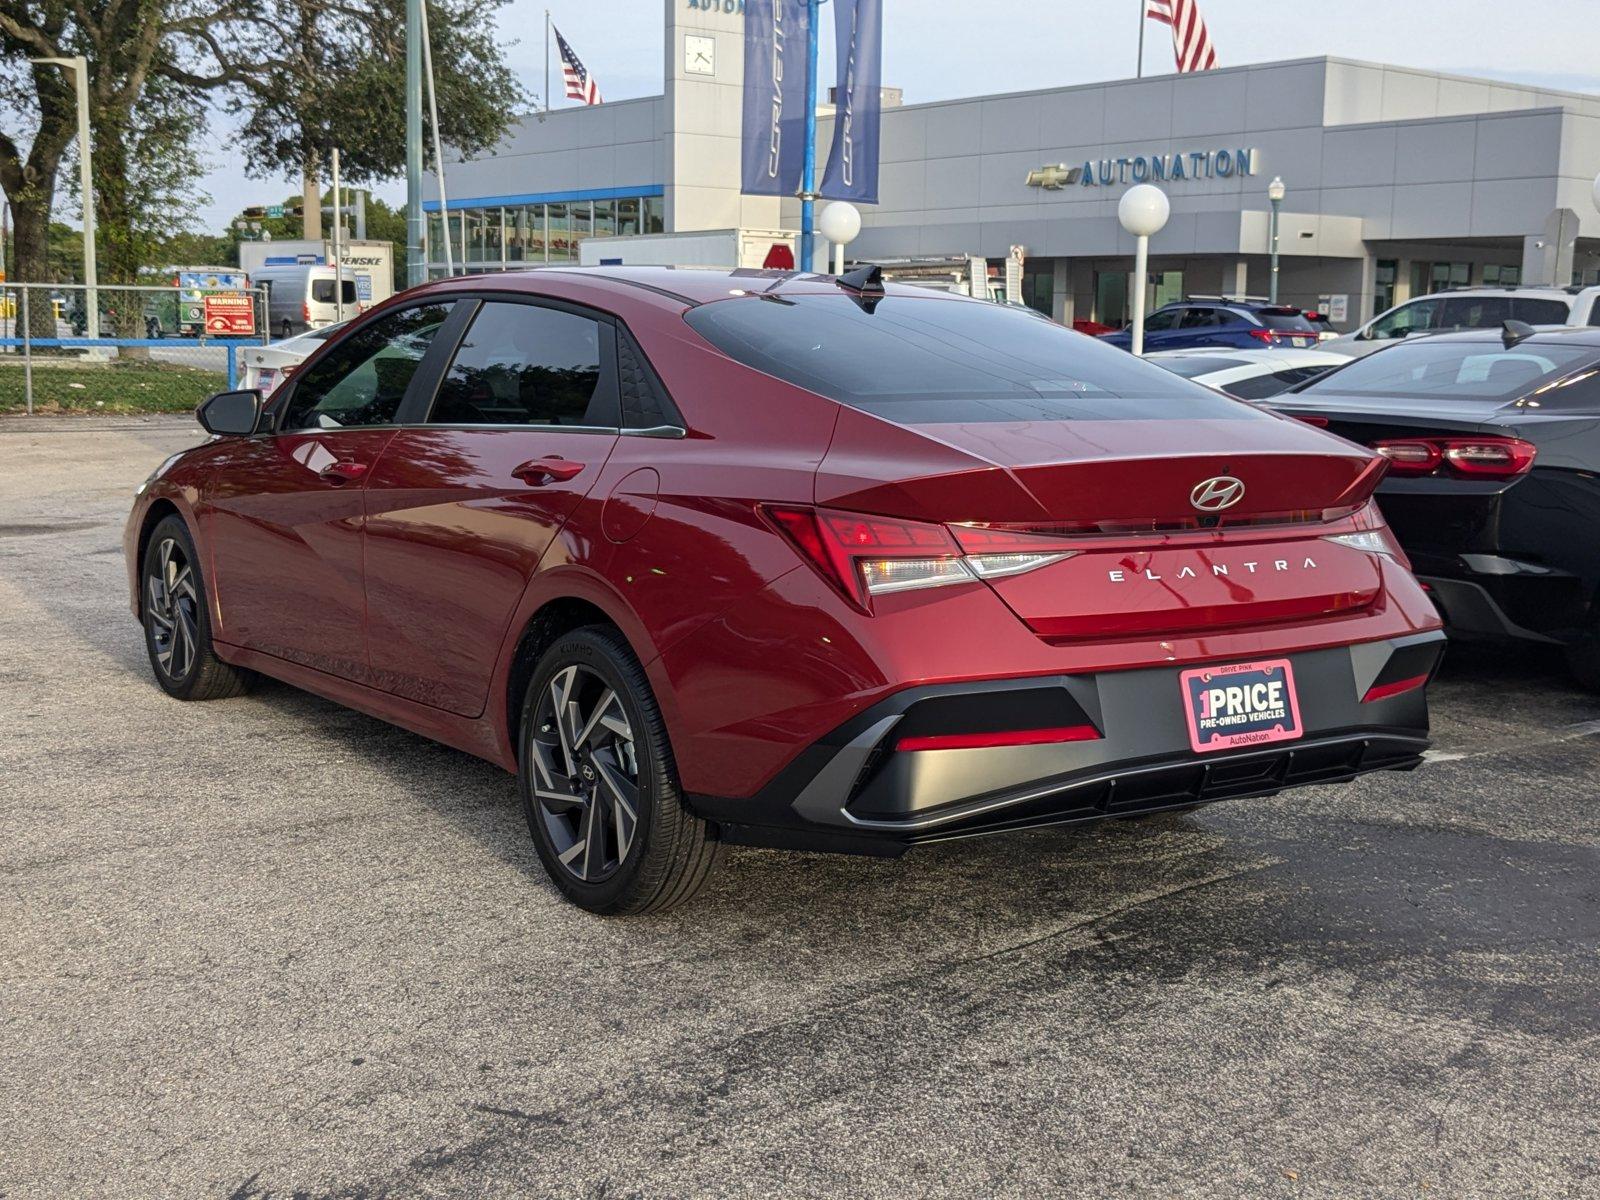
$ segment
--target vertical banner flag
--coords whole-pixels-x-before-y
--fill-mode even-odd
[[[800,188],[804,156],[807,19],[806,0],[746,0],[742,141],[742,190],[743,194],[795,196]]]
[[[827,168],[819,190],[823,198],[876,204],[878,200],[881,100],[882,0],[834,0],[837,54],[836,110],[832,142]]]

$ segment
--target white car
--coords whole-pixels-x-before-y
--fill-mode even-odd
[[[1389,309],[1352,332],[1324,343],[1326,349],[1359,358],[1404,337],[1467,329],[1498,328],[1508,319],[1532,325],[1600,326],[1600,287],[1573,288],[1522,286],[1461,288],[1420,296]]]
[[[259,389],[264,399],[268,397],[289,375],[328,339],[344,327],[345,322],[326,326],[264,346],[250,347],[238,352],[242,367],[237,385],[241,389]]]
[[[1145,356],[1147,360],[1177,374],[1241,399],[1258,400],[1273,396],[1292,386],[1350,361],[1349,356],[1318,349],[1235,349],[1227,347],[1199,347],[1151,353]]]

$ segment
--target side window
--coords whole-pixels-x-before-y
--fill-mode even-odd
[[[1473,329],[1497,327],[1511,316],[1511,301],[1506,297],[1456,297],[1443,301],[1438,327],[1446,329]]]
[[[306,429],[331,429],[392,424],[406,391],[430,343],[450,311],[450,303],[436,303],[405,309],[363,326],[336,342],[316,363],[298,376],[280,427],[283,431]]]
[[[1179,309],[1169,309],[1150,314],[1145,321],[1145,332],[1156,331],[1166,331],[1173,328],[1176,319],[1183,310]]]
[[[1433,327],[1439,304],[1438,300],[1427,299],[1404,305],[1376,321],[1371,328],[1369,336],[1374,339],[1388,339],[1401,337]]]
[[[525,303],[485,302],[471,324],[443,380],[429,418],[430,423],[463,424],[583,426],[616,424],[608,388],[602,388],[602,357],[609,352],[608,332],[597,319]]]
[[[1566,324],[1569,319],[1570,309],[1566,301],[1528,297],[1513,297],[1510,301],[1510,314],[1512,318],[1534,325],[1553,324]],[[1591,323],[1596,323],[1593,314],[1590,319]]]
[[[1220,323],[1219,315],[1216,309],[1202,308],[1189,308],[1184,311],[1180,325],[1181,329],[1200,329],[1217,327]]]

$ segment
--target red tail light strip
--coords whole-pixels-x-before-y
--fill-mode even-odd
[[[1364,696],[1361,703],[1369,703],[1385,699],[1425,685],[1430,677],[1427,673],[1413,677],[1384,684],[1374,685]]]
[[[1513,479],[1528,472],[1536,459],[1537,449],[1533,444],[1517,438],[1486,436],[1475,438],[1411,438],[1383,440],[1373,443],[1372,448],[1389,460],[1389,474],[1398,477],[1418,477],[1445,475],[1484,479]]]
[[[1102,735],[1092,724],[1033,729],[964,734],[914,736],[900,739],[894,748],[899,751],[910,751],[1010,747],[1098,740]]]

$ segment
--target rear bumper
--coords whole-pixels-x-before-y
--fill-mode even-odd
[[[1419,575],[1419,581],[1426,585],[1451,636],[1465,640],[1520,640],[1562,645],[1576,638],[1580,628],[1573,618],[1582,612],[1578,581],[1570,576],[1538,581],[1514,581],[1501,576],[1480,579]],[[1564,621],[1571,626],[1566,637],[1529,628],[1517,619],[1530,617],[1543,623]]]
[[[1270,794],[1302,784],[1341,782],[1371,771],[1414,769],[1429,743],[1424,685],[1368,703],[1362,699],[1375,685],[1432,675],[1444,650],[1443,634],[1429,633],[1290,655],[1298,690],[1304,736],[1255,749],[1197,753],[1190,746],[1177,667],[926,686],[896,692],[810,746],[754,798],[689,797],[698,814],[719,824],[724,840],[737,843],[893,855],[916,843],[1181,807],[1230,798]],[[1076,713],[1102,733],[1098,739],[1040,745],[906,751],[894,749],[899,736],[940,730],[1020,728],[1027,712],[1039,713],[1035,726],[1070,722]]]

